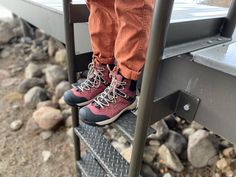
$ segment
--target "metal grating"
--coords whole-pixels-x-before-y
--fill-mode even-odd
[[[127,139],[130,143],[132,143],[134,139],[135,128],[136,124],[136,115],[130,111],[129,112],[122,114],[118,120],[112,124],[112,126],[121,132]],[[148,128],[147,136],[151,134],[155,133],[155,131],[152,127]]]
[[[77,164],[82,173],[87,177],[107,177],[107,174],[94,158],[89,153],[89,151],[86,155],[81,158],[81,160],[77,161]]]
[[[97,127],[90,126],[83,123],[77,128],[75,128],[75,132],[85,143],[89,148],[93,154],[93,155],[101,165],[107,173],[113,177],[128,177],[128,173],[129,165],[128,163],[115,149],[104,137],[98,129]]]

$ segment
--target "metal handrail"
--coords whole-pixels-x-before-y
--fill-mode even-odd
[[[166,41],[168,28],[170,21],[172,11],[174,2],[174,0],[157,0],[155,6],[152,24],[152,28],[151,32],[150,41],[147,53],[147,58],[145,63],[143,79],[141,90],[137,120],[135,131],[134,144],[132,154],[130,167],[129,172],[129,177],[135,177],[139,176],[141,168],[142,159],[145,145],[147,130],[150,122],[152,106],[156,83],[156,79],[159,71],[159,66],[161,58],[162,59]]]

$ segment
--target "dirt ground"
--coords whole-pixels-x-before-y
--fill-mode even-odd
[[[16,88],[18,84],[23,78],[23,70],[18,72],[15,76],[6,78],[1,81],[1,76],[0,79],[0,152],[0,177],[70,177],[75,176],[74,164],[73,149],[69,138],[66,133],[66,128],[64,127],[54,132],[51,138],[47,140],[43,140],[38,134],[32,135],[25,130],[27,121],[31,116],[33,110],[26,109],[24,106],[22,95],[16,92]],[[4,70],[8,73],[9,67],[18,66],[22,65],[22,59],[10,57],[6,59],[0,59],[0,70]],[[22,128],[18,131],[12,131],[10,128],[10,123],[15,120],[23,120],[24,123]],[[48,161],[44,163],[42,153],[44,151],[50,151],[52,155]]]

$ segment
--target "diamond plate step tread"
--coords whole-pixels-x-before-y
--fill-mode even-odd
[[[118,120],[113,123],[112,126],[122,133],[127,139],[131,144],[134,140],[134,136],[136,123],[136,116],[133,112],[129,111],[130,112],[126,112],[121,115]],[[156,132],[156,130],[150,127],[148,129],[147,136]]]
[[[82,139],[89,148],[93,155],[101,165],[108,174],[112,177],[128,177],[128,173],[129,165],[128,163],[117,151],[105,138],[100,132],[98,127],[95,127],[81,123],[80,126],[74,129],[75,133]]]
[[[87,177],[108,177],[106,172],[104,170],[90,153],[89,152],[84,156],[78,161],[77,160],[77,165],[83,174]]]

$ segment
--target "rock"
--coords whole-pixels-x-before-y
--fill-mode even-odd
[[[20,83],[17,89],[19,92],[24,94],[25,93],[30,89],[36,86],[43,87],[45,83],[46,82],[42,79],[38,78],[29,78],[31,79],[27,79]]]
[[[195,132],[195,129],[194,129],[190,127],[189,128],[185,128],[182,132],[183,135],[187,138]]]
[[[235,173],[232,171],[230,167],[228,167],[224,170],[222,171],[224,172],[226,177],[235,177]]]
[[[60,66],[54,65],[49,65],[45,70],[46,77],[46,81],[48,85],[52,88],[55,88],[57,85],[58,84],[62,81],[67,79],[67,75],[65,71]]]
[[[37,134],[41,132],[41,129],[34,120],[33,118],[30,118],[27,123],[26,126],[26,131],[30,134],[34,134],[32,135]]]
[[[150,140],[149,143],[150,146],[154,146],[159,147],[160,146],[160,142],[157,140]]]
[[[168,148],[166,145],[162,145],[159,149],[159,153],[160,157],[164,162],[165,165],[174,170],[178,172],[184,171],[183,170],[184,168],[181,162],[178,157],[173,150],[169,149]]]
[[[15,131],[19,130],[22,126],[23,124],[22,120],[17,120],[13,121],[10,125],[10,128],[14,131]]]
[[[5,87],[15,86],[19,84],[20,80],[17,78],[7,78],[1,81],[0,82],[0,87],[4,87],[7,88]]]
[[[59,83],[56,87],[55,92],[56,98],[61,98],[63,96],[64,92],[70,89],[71,87],[69,82],[67,81],[63,81]]]
[[[171,177],[173,176],[169,173],[165,173],[164,175],[163,173],[163,177]]]
[[[225,169],[228,165],[229,165],[227,160],[224,158],[221,159],[216,162],[216,167],[221,170]]]
[[[236,169],[236,159],[232,159],[234,160],[231,160],[230,165],[231,169]]]
[[[199,168],[207,166],[209,160],[214,157],[217,153],[217,150],[207,131],[199,129],[196,132],[189,136],[188,148],[187,151],[188,155],[188,159],[193,166]]]
[[[121,136],[116,140],[120,143],[123,144],[127,144],[128,140],[127,142],[127,139],[122,136]]]
[[[187,146],[187,142],[185,138],[180,134],[171,130],[168,135],[165,143],[167,147],[168,147],[172,149],[178,154],[179,154],[185,150]]]
[[[202,129],[205,127],[200,124],[194,121],[193,121],[190,126],[192,128],[197,130]]]
[[[32,88],[24,95],[24,101],[26,106],[30,108],[35,108],[38,103],[43,101],[48,100],[48,95],[46,90],[40,87],[37,86]]]
[[[68,117],[72,115],[72,113],[71,108],[67,108],[69,109],[66,109],[62,111],[63,117],[67,119],[68,118],[70,118]],[[71,120],[72,120],[72,119],[71,118]]]
[[[51,155],[52,155],[50,151],[44,151],[42,152],[43,160],[44,162],[48,161],[50,159]]]
[[[48,42],[48,55],[52,57],[53,57],[57,50],[60,49],[64,48],[63,44],[55,39],[54,38],[50,38]]]
[[[40,137],[41,136],[43,140],[45,140],[49,139],[52,135],[52,131],[44,131],[40,133]]]
[[[50,107],[57,108],[57,105],[50,100],[46,100],[48,101],[43,101],[38,103],[37,105],[37,109],[41,108],[42,107],[46,107],[44,106]]]
[[[1,82],[1,81],[9,77],[10,75],[8,71],[0,69],[0,84]]]
[[[235,158],[236,154],[235,156],[235,151],[233,147],[230,147],[223,150],[223,155],[228,158]]]
[[[37,49],[32,50],[32,53],[24,60],[29,61],[39,61],[48,59],[48,57],[46,53],[42,50],[37,48]]]
[[[169,129],[164,120],[162,120],[158,121],[155,125],[154,123],[153,127],[156,131],[156,133],[154,134],[149,135],[149,137],[147,138],[152,139],[156,139],[160,141],[164,140],[168,134],[169,133]]]
[[[125,149],[125,145],[116,141],[112,141],[111,143],[114,148],[119,152],[122,152],[123,149]]]
[[[72,116],[68,116],[70,117],[66,118],[65,122],[65,126],[68,127],[72,127],[73,123],[72,122]]]
[[[73,132],[73,128],[69,128],[67,131],[67,134],[70,140],[73,142],[73,135],[74,137]]]
[[[55,128],[63,119],[63,117],[61,111],[57,109],[50,107],[41,107],[33,113],[33,117],[35,121],[39,126],[41,128],[45,130],[49,130]]]
[[[141,169],[142,173],[142,176],[145,177],[157,177],[157,175],[152,169],[149,165],[145,164],[142,165],[142,171]]]
[[[177,126],[178,122],[176,121],[180,118],[173,116],[175,115],[169,115],[171,116],[167,116],[164,120],[167,125],[169,129],[175,129]]]
[[[127,148],[122,149],[121,154],[124,158],[126,161],[130,163],[131,159],[132,150],[132,146],[130,146]]]
[[[69,109],[70,107],[70,106],[66,104],[63,97],[61,97],[58,102],[59,104],[60,109],[64,109],[62,110],[66,109]]]
[[[147,164],[152,164],[152,163],[154,159],[158,153],[159,146],[146,146],[144,150],[143,158],[144,162],[149,163]]]
[[[5,23],[1,25],[0,30],[0,45],[7,44],[11,39],[15,37],[15,33],[12,31],[11,26],[7,23]]]
[[[42,76],[42,72],[40,67],[37,65],[33,63],[29,63],[25,70],[25,78],[29,78],[38,77]]]
[[[63,65],[67,63],[67,54],[66,49],[61,49],[57,51],[55,55],[54,59],[56,63],[61,64]]]

